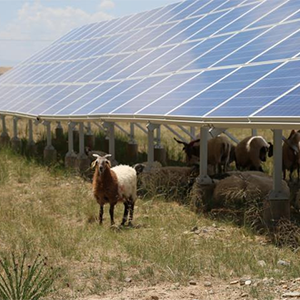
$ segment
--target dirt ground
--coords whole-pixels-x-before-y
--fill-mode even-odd
[[[259,300],[266,299],[272,299],[276,300],[283,299],[300,299],[300,278],[288,281],[275,282],[272,278],[266,278],[262,280],[254,280],[245,278],[233,280],[226,282],[217,280],[213,278],[203,278],[203,280],[191,281],[188,286],[182,286],[178,284],[170,284],[158,285],[151,287],[136,286],[133,284],[121,291],[110,292],[101,296],[91,296],[79,300],[164,300],[181,300],[185,299],[198,300],[222,300],[255,299]]]

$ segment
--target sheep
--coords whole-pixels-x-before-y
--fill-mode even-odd
[[[124,214],[121,225],[123,226],[127,221],[129,211],[129,220],[128,225],[132,226],[133,215],[134,211],[134,205],[137,198],[137,177],[135,169],[126,165],[121,165],[111,168],[111,164],[108,158],[112,156],[109,154],[102,157],[94,153],[95,160],[91,165],[95,170],[93,178],[93,194],[100,206],[99,218],[100,226],[103,222],[103,208],[106,203],[110,203],[110,211],[111,225],[115,225],[114,218],[114,208],[117,203],[120,202],[124,203]]]
[[[298,180],[299,182],[300,176],[300,132],[298,131],[292,130],[289,137],[285,141],[285,142],[282,147],[283,155],[283,166],[282,164],[283,172],[283,178],[285,181],[286,177],[286,170],[290,170],[290,181],[292,181],[292,174],[295,169],[297,169]]]
[[[215,170],[215,173],[219,173],[226,172],[228,166],[232,160],[231,161],[232,153],[232,148],[233,146],[227,137],[223,136],[218,136],[213,138],[208,141],[208,164],[213,166]],[[198,163],[199,160],[200,150],[200,139],[195,140],[189,143],[182,142],[174,138],[177,143],[184,145],[183,150],[186,154],[187,162],[189,165],[193,163],[196,158]]]
[[[235,150],[236,168],[239,170],[244,169],[252,171],[259,171],[263,172],[261,165],[261,163],[266,161],[267,153],[269,157],[273,157],[273,147],[272,143],[267,143],[263,137],[259,136],[250,136],[252,137],[247,137],[240,142],[237,146]]]

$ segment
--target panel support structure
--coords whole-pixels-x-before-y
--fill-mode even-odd
[[[0,136],[0,146],[8,146],[10,142],[10,138],[7,131],[5,116],[3,115],[1,116],[2,120],[2,132]]]
[[[207,169],[208,163],[208,142],[209,128],[207,127],[201,127],[200,134],[200,173],[197,182],[202,185],[208,185],[212,184],[212,180],[211,179],[208,175]]]
[[[29,153],[30,154],[34,154],[36,151],[36,145],[33,138],[33,122],[34,121],[30,120],[28,122],[28,140],[27,149]]]
[[[86,146],[92,150],[93,148],[94,150],[95,144],[95,136],[94,136],[91,128],[91,124],[92,123],[88,122],[87,129],[87,131],[85,135],[85,142]]]
[[[107,129],[109,144],[109,154],[111,154],[111,160],[115,159],[115,126],[114,122],[106,122],[103,124],[106,129]]]
[[[46,128],[47,136],[47,145],[44,150],[44,159],[46,163],[50,163],[56,161],[57,156],[57,152],[53,146],[52,143],[51,122],[45,121],[44,124]]]
[[[82,122],[80,123],[79,124],[79,153],[77,157],[77,165],[78,169],[80,172],[84,172],[88,170],[89,168],[89,160],[86,154],[85,155],[84,140],[84,123]]]
[[[75,124],[72,122],[71,121],[68,125],[68,152],[65,157],[65,166],[67,167],[74,168],[76,164],[76,160],[77,156],[74,151],[74,138],[73,131]]]
[[[267,226],[272,229],[272,228],[276,227],[278,221],[282,218],[290,219],[290,207],[289,196],[283,188],[282,173],[282,130],[273,130],[274,144],[274,149],[273,172],[273,189],[270,194],[268,200],[264,204],[264,220]]]
[[[15,151],[19,151],[21,147],[21,142],[18,136],[18,123],[19,119],[18,117],[14,117],[13,120],[13,138],[11,139],[11,143],[12,147]]]
[[[154,130],[158,128],[159,126],[158,124],[148,123],[147,127],[148,131],[148,158],[147,160],[148,164],[147,168],[150,169],[153,167],[154,161]]]
[[[138,158],[138,145],[135,139],[135,127],[134,123],[130,123],[130,128],[129,141],[127,145],[127,155],[130,162],[136,162]]]

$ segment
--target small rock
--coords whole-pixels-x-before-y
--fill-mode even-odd
[[[243,298],[248,297],[248,294],[246,293],[244,293],[240,296]]]
[[[290,263],[283,260],[279,260],[277,263],[277,265],[286,266],[290,266]]]
[[[260,260],[259,262],[258,260],[258,265],[262,267],[266,267],[266,262],[264,260]]]
[[[190,281],[189,284],[192,285],[196,285],[198,284],[194,281]]]
[[[212,285],[212,283],[208,281],[205,281],[204,284],[205,287],[211,287]]]
[[[159,297],[155,295],[152,295],[151,298],[151,300],[159,300]]]
[[[288,292],[284,294],[283,293],[282,297],[295,298],[300,297],[300,292]]]
[[[125,277],[125,282],[130,283],[132,282],[132,278],[128,277],[126,279]]]
[[[239,283],[239,281],[237,280],[233,280],[235,281],[231,281],[230,284],[230,285],[234,285]]]
[[[250,280],[246,280],[245,283],[245,285],[251,285],[252,281]]]

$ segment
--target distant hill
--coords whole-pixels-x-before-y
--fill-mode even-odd
[[[10,67],[0,67],[0,75],[1,75],[10,70],[12,68]]]

